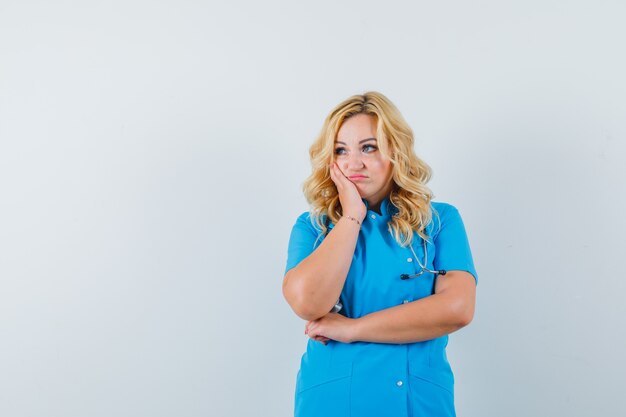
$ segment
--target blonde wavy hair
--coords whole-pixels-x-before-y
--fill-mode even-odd
[[[377,126],[376,134],[380,153],[391,161],[394,185],[389,197],[390,203],[399,210],[388,223],[388,230],[402,247],[408,246],[412,241],[414,231],[425,240],[429,242],[429,237],[424,231],[432,220],[432,215],[430,203],[434,195],[426,185],[432,174],[431,168],[415,154],[413,132],[396,107],[389,99],[379,92],[371,91],[360,95],[353,95],[336,106],[326,118],[320,133],[309,149],[312,173],[303,184],[304,195],[311,208],[310,213],[311,219],[322,231],[322,235],[327,234],[327,228],[321,217],[325,217],[336,223],[342,215],[338,191],[330,176],[329,166],[335,161],[334,147],[337,134],[344,121],[357,114],[375,115]]]

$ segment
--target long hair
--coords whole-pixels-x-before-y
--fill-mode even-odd
[[[402,247],[408,246],[412,241],[414,231],[425,240],[430,240],[425,231],[432,219],[430,202],[434,195],[426,185],[432,174],[431,168],[415,154],[413,132],[396,107],[389,99],[379,92],[371,91],[360,95],[351,96],[336,106],[328,115],[318,136],[310,147],[309,152],[313,173],[303,182],[303,190],[305,197],[311,208],[311,219],[326,235],[327,229],[321,217],[325,217],[336,223],[342,215],[338,191],[330,176],[329,166],[335,161],[334,147],[337,134],[344,121],[357,114],[375,115],[377,126],[376,132],[380,153],[391,161],[394,185],[389,197],[390,203],[398,209],[388,223],[388,230]]]

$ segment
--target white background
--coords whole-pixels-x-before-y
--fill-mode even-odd
[[[464,219],[479,276],[476,313],[472,324],[451,335],[447,354],[454,370],[457,413],[463,417],[624,415],[623,390],[626,384],[623,262],[624,257],[626,156],[626,61],[624,53],[626,7],[622,1],[257,2],[125,1],[0,1],[0,413],[3,417],[194,416],[292,416],[295,377],[306,342],[304,323],[290,309],[280,293],[289,233],[298,214],[308,209],[300,188],[310,169],[307,151],[331,108],[350,95],[375,89],[390,97],[415,131],[417,152],[433,169],[434,200],[455,204]]]

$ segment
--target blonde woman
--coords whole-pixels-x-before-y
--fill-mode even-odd
[[[458,210],[452,204],[431,201],[434,196],[426,185],[432,175],[429,166],[415,154],[413,133],[396,107],[383,95],[375,91],[350,97],[335,107],[326,118],[320,134],[310,148],[312,173],[302,187],[311,210],[298,216],[290,236],[282,294],[295,313],[306,321],[305,332],[309,337],[306,351],[302,356],[295,389],[295,417],[369,416],[455,416],[453,374],[445,352],[449,334],[469,324],[473,318],[477,277],[465,228]]]

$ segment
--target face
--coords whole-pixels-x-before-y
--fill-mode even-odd
[[[344,121],[338,132],[335,142],[335,159],[340,169],[347,178],[356,185],[360,195],[368,201],[370,207],[376,207],[391,192],[393,184],[392,177],[392,166],[390,160],[380,153],[376,136],[376,116],[364,114],[357,114]]]

